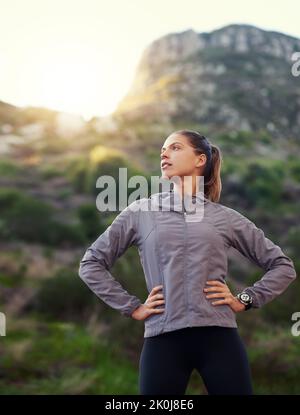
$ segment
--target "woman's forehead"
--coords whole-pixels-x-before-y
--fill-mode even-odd
[[[174,142],[178,142],[184,144],[188,143],[187,142],[187,140],[185,136],[177,134],[171,134],[165,141],[163,147],[167,147],[165,146],[169,145]]]

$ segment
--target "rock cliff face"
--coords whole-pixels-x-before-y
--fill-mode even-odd
[[[181,120],[196,122],[207,127],[208,131],[245,130],[252,131],[267,130],[276,136],[299,136],[300,120],[300,77],[292,76],[292,56],[294,52],[300,52],[300,39],[276,32],[266,31],[250,25],[230,25],[208,33],[198,33],[193,30],[188,30],[181,33],[173,33],[153,41],[144,51],[137,67],[135,77],[128,93],[120,103],[115,114],[132,120],[141,119],[151,122],[159,122]]]

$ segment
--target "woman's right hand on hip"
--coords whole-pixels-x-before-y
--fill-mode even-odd
[[[164,285],[160,285],[155,287],[151,290],[151,291],[144,304],[141,305],[136,309],[134,311],[131,315],[131,317],[137,320],[144,320],[152,314],[161,313],[165,311],[165,308],[153,308],[157,306],[165,303],[163,295],[157,292],[162,289]]]

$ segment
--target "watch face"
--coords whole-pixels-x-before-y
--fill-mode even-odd
[[[246,293],[242,293],[240,296],[241,300],[247,302],[251,301],[250,300],[250,296]]]

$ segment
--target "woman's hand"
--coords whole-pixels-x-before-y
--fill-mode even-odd
[[[230,291],[227,284],[221,282],[216,280],[211,280],[206,282],[208,288],[204,288],[204,292],[207,293],[211,292],[215,292],[215,294],[210,294],[206,295],[206,298],[222,298],[222,300],[214,301],[213,300],[212,305],[216,306],[218,305],[225,304],[229,305],[234,312],[240,312],[245,310],[245,305],[240,302]]]
[[[163,285],[160,285],[153,288],[144,304],[140,305],[131,315],[131,317],[137,320],[144,320],[152,314],[157,313],[161,313],[165,311],[165,308],[154,308],[155,306],[166,303],[163,299],[163,294],[157,294],[157,292],[163,288]]]

